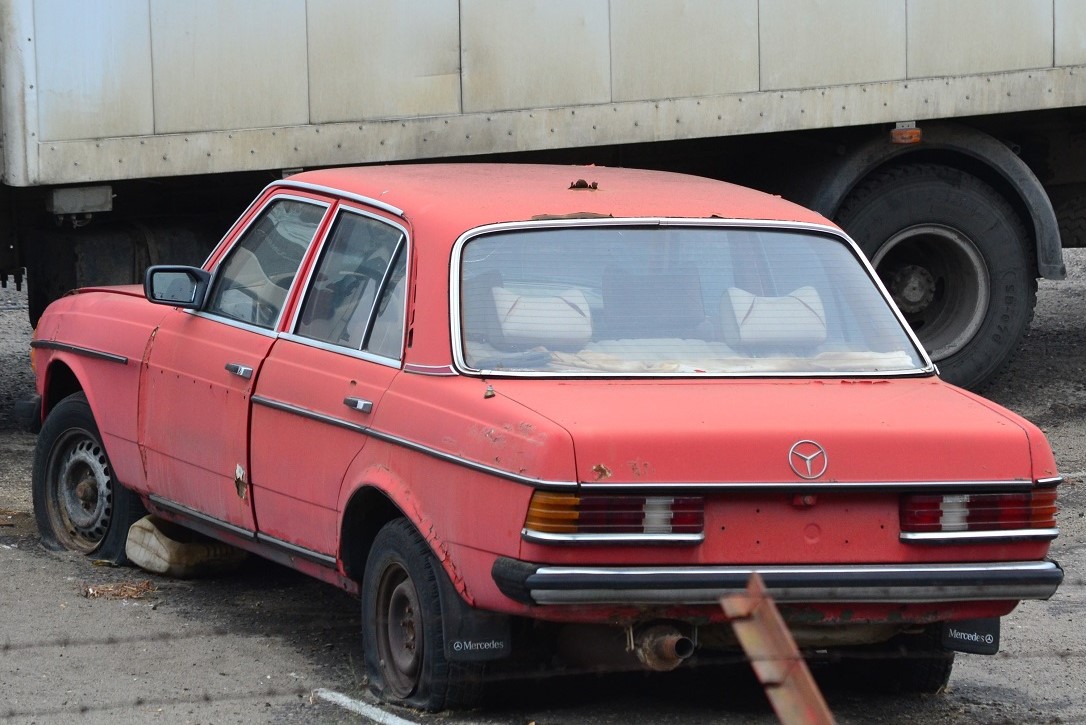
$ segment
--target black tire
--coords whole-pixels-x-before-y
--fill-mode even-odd
[[[125,547],[130,526],[146,514],[140,499],[115,478],[90,407],[84,394],[80,392],[67,397],[55,406],[46,419],[37,440],[32,475],[32,492],[36,520],[44,546],[54,550],[69,550],[116,564],[126,564]]]
[[[1086,247],[1086,186],[1077,186],[1075,195],[1062,199],[1058,204],[1053,199],[1060,230],[1061,240],[1064,247]]]
[[[853,237],[868,256],[905,317],[939,367],[941,377],[957,385],[980,391],[993,381],[1011,359],[1032,319],[1037,287],[1030,238],[1020,218],[1004,198],[980,179],[953,168],[928,164],[915,164],[886,169],[874,174],[852,191],[839,210],[836,221]]]
[[[852,651],[841,660],[843,681],[851,687],[866,691],[887,693],[937,694],[945,690],[949,681],[956,653],[943,649],[941,642],[941,624],[935,624],[916,634],[900,635],[881,645]]]
[[[477,702],[481,693],[481,666],[448,662],[444,650],[444,630],[437,576],[445,576],[427,544],[405,519],[396,519],[385,525],[377,534],[368,558],[362,584],[362,632],[364,655],[371,690],[384,701],[431,711],[469,706]]]
[[[76,255],[74,249],[75,241],[71,232],[55,231],[36,231],[27,235],[25,250],[27,273],[28,301],[28,313],[31,326],[35,327],[41,315],[49,304],[76,287]]]

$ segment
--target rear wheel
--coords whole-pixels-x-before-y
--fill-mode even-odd
[[[362,585],[362,619],[364,655],[371,688],[384,700],[432,711],[474,704],[480,693],[480,670],[478,666],[448,662],[444,650],[444,630],[437,576],[445,576],[426,543],[405,519],[397,519],[388,523],[378,532],[368,558]]]
[[[36,519],[43,542],[48,548],[69,550],[117,564],[127,563],[125,549],[129,527],[146,513],[139,498],[116,480],[89,405],[84,393],[76,393],[58,403],[47,418],[38,437],[32,476],[32,489]]]
[[[922,694],[937,694],[947,688],[956,653],[944,649],[941,644],[941,624],[929,625],[923,632],[898,636],[881,645],[852,652],[841,661],[845,680],[852,686],[875,691]]]
[[[1036,297],[1036,280],[1030,252],[1031,244],[1024,226],[1012,207],[992,188],[972,175],[947,167],[919,163],[876,172],[850,194],[841,207],[837,220],[869,257],[903,315],[940,369],[941,377],[955,384],[977,390],[985,388],[1009,361],[1031,321]]]

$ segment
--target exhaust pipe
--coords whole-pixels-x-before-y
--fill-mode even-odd
[[[694,643],[690,638],[685,636],[675,626],[664,624],[657,624],[644,629],[637,633],[634,640],[634,651],[639,661],[649,669],[657,671],[669,671],[674,669],[694,653]]]

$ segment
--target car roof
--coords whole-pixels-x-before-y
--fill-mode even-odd
[[[829,224],[824,217],[779,197],[721,181],[667,172],[604,167],[519,164],[417,164],[323,169],[296,174],[284,182],[310,184],[373,199],[401,210],[412,221],[441,219],[441,227],[465,230],[491,223],[522,221],[549,217],[586,216],[743,219]]]

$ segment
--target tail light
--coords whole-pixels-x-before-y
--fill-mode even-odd
[[[582,494],[536,491],[532,496],[525,522],[524,538],[548,541],[583,541],[648,540],[699,541],[703,538],[704,524],[704,499],[700,497],[689,497],[638,495]]]
[[[942,538],[992,538],[1004,534],[1019,534],[1025,538],[1053,538],[1056,534],[1057,493],[1054,487],[1014,493],[924,494],[906,495],[901,498],[899,514],[901,531],[905,539]]]

